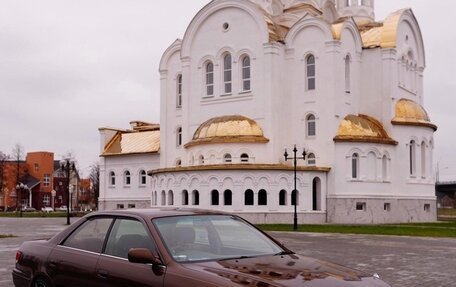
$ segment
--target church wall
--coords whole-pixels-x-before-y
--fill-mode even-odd
[[[139,155],[128,155],[107,157],[103,157],[100,163],[100,185],[99,210],[114,209],[118,208],[117,204],[123,204],[124,208],[128,208],[128,206],[133,204],[137,208],[150,206],[150,187],[151,181],[150,177],[146,176],[146,185],[141,185],[139,174],[140,170],[148,171],[159,167],[159,158],[158,154],[143,154]],[[130,171],[131,177],[131,184],[127,185],[124,181],[124,171]],[[109,175],[111,171],[115,172],[116,183],[113,187],[109,181]]]

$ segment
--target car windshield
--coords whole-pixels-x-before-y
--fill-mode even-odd
[[[265,255],[271,255],[283,252],[282,248],[262,233],[238,217],[221,215],[194,215],[190,216],[179,216],[153,219],[153,223],[157,228],[169,252],[176,261],[181,262],[189,262],[253,257]]]

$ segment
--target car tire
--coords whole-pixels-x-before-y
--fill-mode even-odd
[[[51,282],[50,284],[49,280],[44,277],[37,277],[33,282],[32,287],[52,287]]]

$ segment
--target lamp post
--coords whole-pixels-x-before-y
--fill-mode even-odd
[[[67,225],[70,225],[70,207],[69,209],[70,203],[70,185],[71,187],[70,178],[70,174],[75,168],[74,162],[72,162],[68,159],[60,161],[60,165],[62,170],[65,174],[67,179],[68,184],[67,185]]]
[[[22,217],[22,197],[21,199],[22,192],[23,190],[28,189],[28,187],[27,185],[22,183],[18,183],[16,186],[16,201],[20,203],[17,203],[17,207],[19,207],[20,217]]]
[[[294,211],[293,226],[293,230],[297,230],[298,229],[297,208],[297,186],[296,188],[297,182],[297,159],[301,159],[305,160],[306,154],[305,148],[304,150],[303,148],[302,157],[297,157],[297,151],[296,145],[294,145],[293,152],[293,157],[291,158],[287,157],[289,156],[286,149],[284,153],[285,161],[292,160],[293,160],[294,172],[294,190],[293,189],[292,196],[293,199],[293,192],[294,192]]]

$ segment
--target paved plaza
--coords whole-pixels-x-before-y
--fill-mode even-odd
[[[445,287],[456,286],[456,239],[443,239],[387,236],[355,235],[300,233],[271,232],[277,238],[289,248],[300,254],[330,261],[371,273],[377,273],[394,287]],[[47,238],[66,227],[66,218],[0,218],[0,234],[12,234],[19,237],[0,239],[0,287],[12,287],[11,272],[14,265],[16,250],[23,241],[27,240]]]

